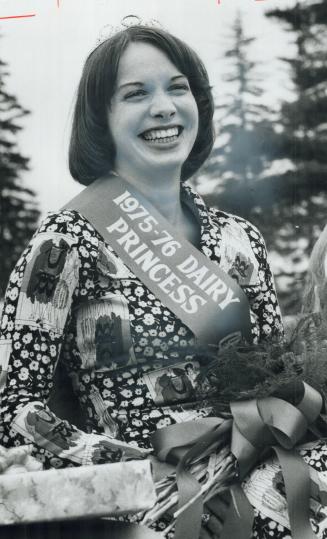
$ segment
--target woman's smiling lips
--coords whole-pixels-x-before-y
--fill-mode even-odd
[[[183,132],[183,127],[175,125],[176,126],[164,127],[159,127],[151,128],[141,133],[139,136],[148,143],[155,145],[160,145],[173,143],[177,141],[179,136]]]

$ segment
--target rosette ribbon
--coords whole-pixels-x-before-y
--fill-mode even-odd
[[[286,386],[278,395],[254,400],[231,402],[231,410],[233,417],[231,449],[239,464],[239,473],[241,481],[253,466],[268,450],[272,449],[278,457],[284,479],[290,526],[293,539],[312,539],[316,538],[311,527],[309,517],[309,506],[311,494],[319,495],[322,502],[327,503],[327,493],[319,490],[318,486],[311,480],[308,466],[294,449],[297,444],[304,438],[308,431],[312,432],[316,438],[322,437],[315,424],[323,410],[323,400],[320,393],[304,382],[296,382]],[[253,510],[240,486],[236,485],[231,488],[233,501],[226,519],[222,539],[235,537],[244,539],[251,536],[253,516]]]
[[[320,393],[304,382],[296,382],[287,386],[275,396],[231,403],[232,419],[206,418],[200,420],[181,423],[156,431],[151,438],[155,453],[160,460],[176,464],[176,478],[179,497],[178,509],[195,499],[177,518],[175,532],[175,539],[197,539],[200,532],[203,503],[198,482],[187,470],[187,466],[206,449],[216,450],[227,441],[227,437],[230,436],[231,451],[237,459],[239,470],[239,482],[231,487],[232,500],[221,535],[221,539],[248,539],[252,536],[253,509],[241,487],[241,481],[264,454],[272,449],[279,459],[284,479],[292,539],[316,539],[309,521],[309,503],[311,494],[319,495],[322,503],[327,503],[327,492],[322,492],[310,477],[309,467],[294,449],[310,430],[316,438],[322,437],[315,426],[324,406]]]

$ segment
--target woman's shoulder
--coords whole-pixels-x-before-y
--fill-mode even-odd
[[[251,243],[256,243],[261,245],[265,248],[265,242],[261,232],[253,223],[244,218],[231,213],[228,213],[213,207],[208,208],[211,219],[219,226],[221,230],[228,234],[229,233],[231,234],[236,233],[244,235],[244,232],[249,239]]]
[[[75,253],[80,261],[93,264],[98,259],[100,248],[102,244],[101,237],[90,223],[78,211],[65,209],[56,211],[48,212],[41,222],[38,228],[31,239],[23,255],[28,254],[29,258],[33,257],[33,253],[47,252],[52,250],[67,252]]]
[[[262,235],[258,228],[247,220],[239,216],[226,212],[214,207],[208,206],[206,202],[190,183],[185,183],[183,186],[183,190],[189,194],[198,208],[199,213],[203,220],[209,218],[209,222],[214,223],[224,236],[235,236],[248,239],[252,244],[254,243],[259,244],[265,247],[265,243]]]
[[[52,235],[59,234],[64,235],[73,239],[76,241],[89,241],[92,239],[92,244],[97,244],[100,240],[99,234],[86,218],[76,210],[63,209],[63,210],[52,211],[47,213],[47,214],[41,222],[36,234],[42,234],[44,233]]]

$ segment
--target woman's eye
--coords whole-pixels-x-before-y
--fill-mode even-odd
[[[128,93],[124,96],[125,99],[129,99],[130,98],[144,96],[146,94],[145,90],[141,89],[137,89],[139,90],[135,90]]]
[[[188,84],[184,83],[186,84],[175,84],[170,87],[172,90],[176,90],[187,91],[189,90],[189,88]]]

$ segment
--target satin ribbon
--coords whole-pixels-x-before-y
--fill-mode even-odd
[[[210,447],[214,451],[220,445],[226,444],[226,437],[230,432],[232,423],[218,418],[209,417],[203,419],[176,424],[156,431],[151,437],[151,442],[159,460],[163,460],[177,465],[176,470],[176,478],[178,493],[178,510],[194,497],[197,496],[194,502],[177,518],[174,539],[197,538],[200,532],[201,524],[201,517],[203,513],[203,501],[202,496],[198,496],[201,488],[199,483],[186,469],[187,465],[200,455],[206,449]]]
[[[284,394],[291,398],[302,392],[302,397],[296,405],[276,397],[270,397],[261,399],[231,403],[231,408],[233,419],[231,450],[238,460],[241,480],[245,477],[248,472],[267,449],[273,449],[279,460],[284,478],[290,525],[293,539],[315,539],[309,520],[309,510],[310,496],[313,489],[317,490],[317,485],[313,486],[310,477],[309,468],[300,456],[293,449],[304,437],[308,430],[313,430],[317,433],[312,424],[318,419],[323,407],[323,400],[320,393],[304,382],[288,385]],[[246,539],[250,536],[248,526],[244,527],[244,523],[253,520],[253,511],[244,493],[238,486],[231,489],[232,495],[237,492],[237,497],[233,496],[234,505],[227,516],[227,525],[222,532],[221,539],[230,539],[234,537],[241,539]]]
[[[231,450],[239,462],[241,478],[245,476],[248,470],[265,448],[276,445],[288,450],[292,449],[305,435],[313,422],[317,420],[323,408],[323,400],[320,393],[302,381],[302,397],[296,406],[285,400],[274,396],[255,400],[232,402],[230,406],[234,421],[233,425]],[[289,388],[289,396],[292,397],[292,393],[298,392],[297,386],[292,384]]]
[[[252,342],[250,314],[248,298],[239,284],[217,264],[208,258],[176,230],[150,202],[145,198],[128,182],[116,175],[96,180],[67,204],[63,209],[73,209],[79,212],[90,222],[127,266],[155,296],[187,326],[201,343],[208,345],[216,343],[225,344],[237,341],[242,337],[248,342]],[[181,299],[181,290],[190,292],[189,300]],[[167,248],[168,240],[171,247],[177,246],[173,255],[171,251],[163,248],[163,242]],[[191,274],[202,271],[203,278],[196,277]],[[132,212],[130,204],[126,206],[125,199],[136,206]],[[146,256],[146,262],[142,261],[142,256]],[[170,284],[162,284],[168,279]],[[139,247],[143,249],[136,254]],[[130,243],[129,234],[133,237]],[[193,305],[187,305],[192,301]]]
[[[286,494],[291,530],[293,539],[315,539],[309,520],[309,501],[312,492],[319,493],[323,499],[327,500],[327,492],[320,493],[317,485],[310,480],[309,468],[303,460],[293,449],[304,437],[308,430],[312,430],[316,435],[321,436],[313,424],[319,417],[323,407],[323,400],[320,393],[304,382],[288,385],[282,399],[276,396],[253,400],[232,402],[231,407],[233,420],[221,420],[217,418],[210,418],[177,424],[157,431],[152,435],[151,440],[158,459],[177,464],[176,473],[179,498],[178,509],[199,493],[200,486],[185,467],[208,447],[217,448],[219,444],[226,442],[226,437],[231,428],[231,450],[239,462],[240,482],[269,448],[274,450],[280,462],[285,483]],[[253,510],[239,483],[231,487],[232,503],[226,517],[221,539],[249,539],[252,533],[253,517]],[[178,517],[176,524],[175,539],[197,539],[200,532],[203,503],[201,497],[197,497],[193,504]]]

